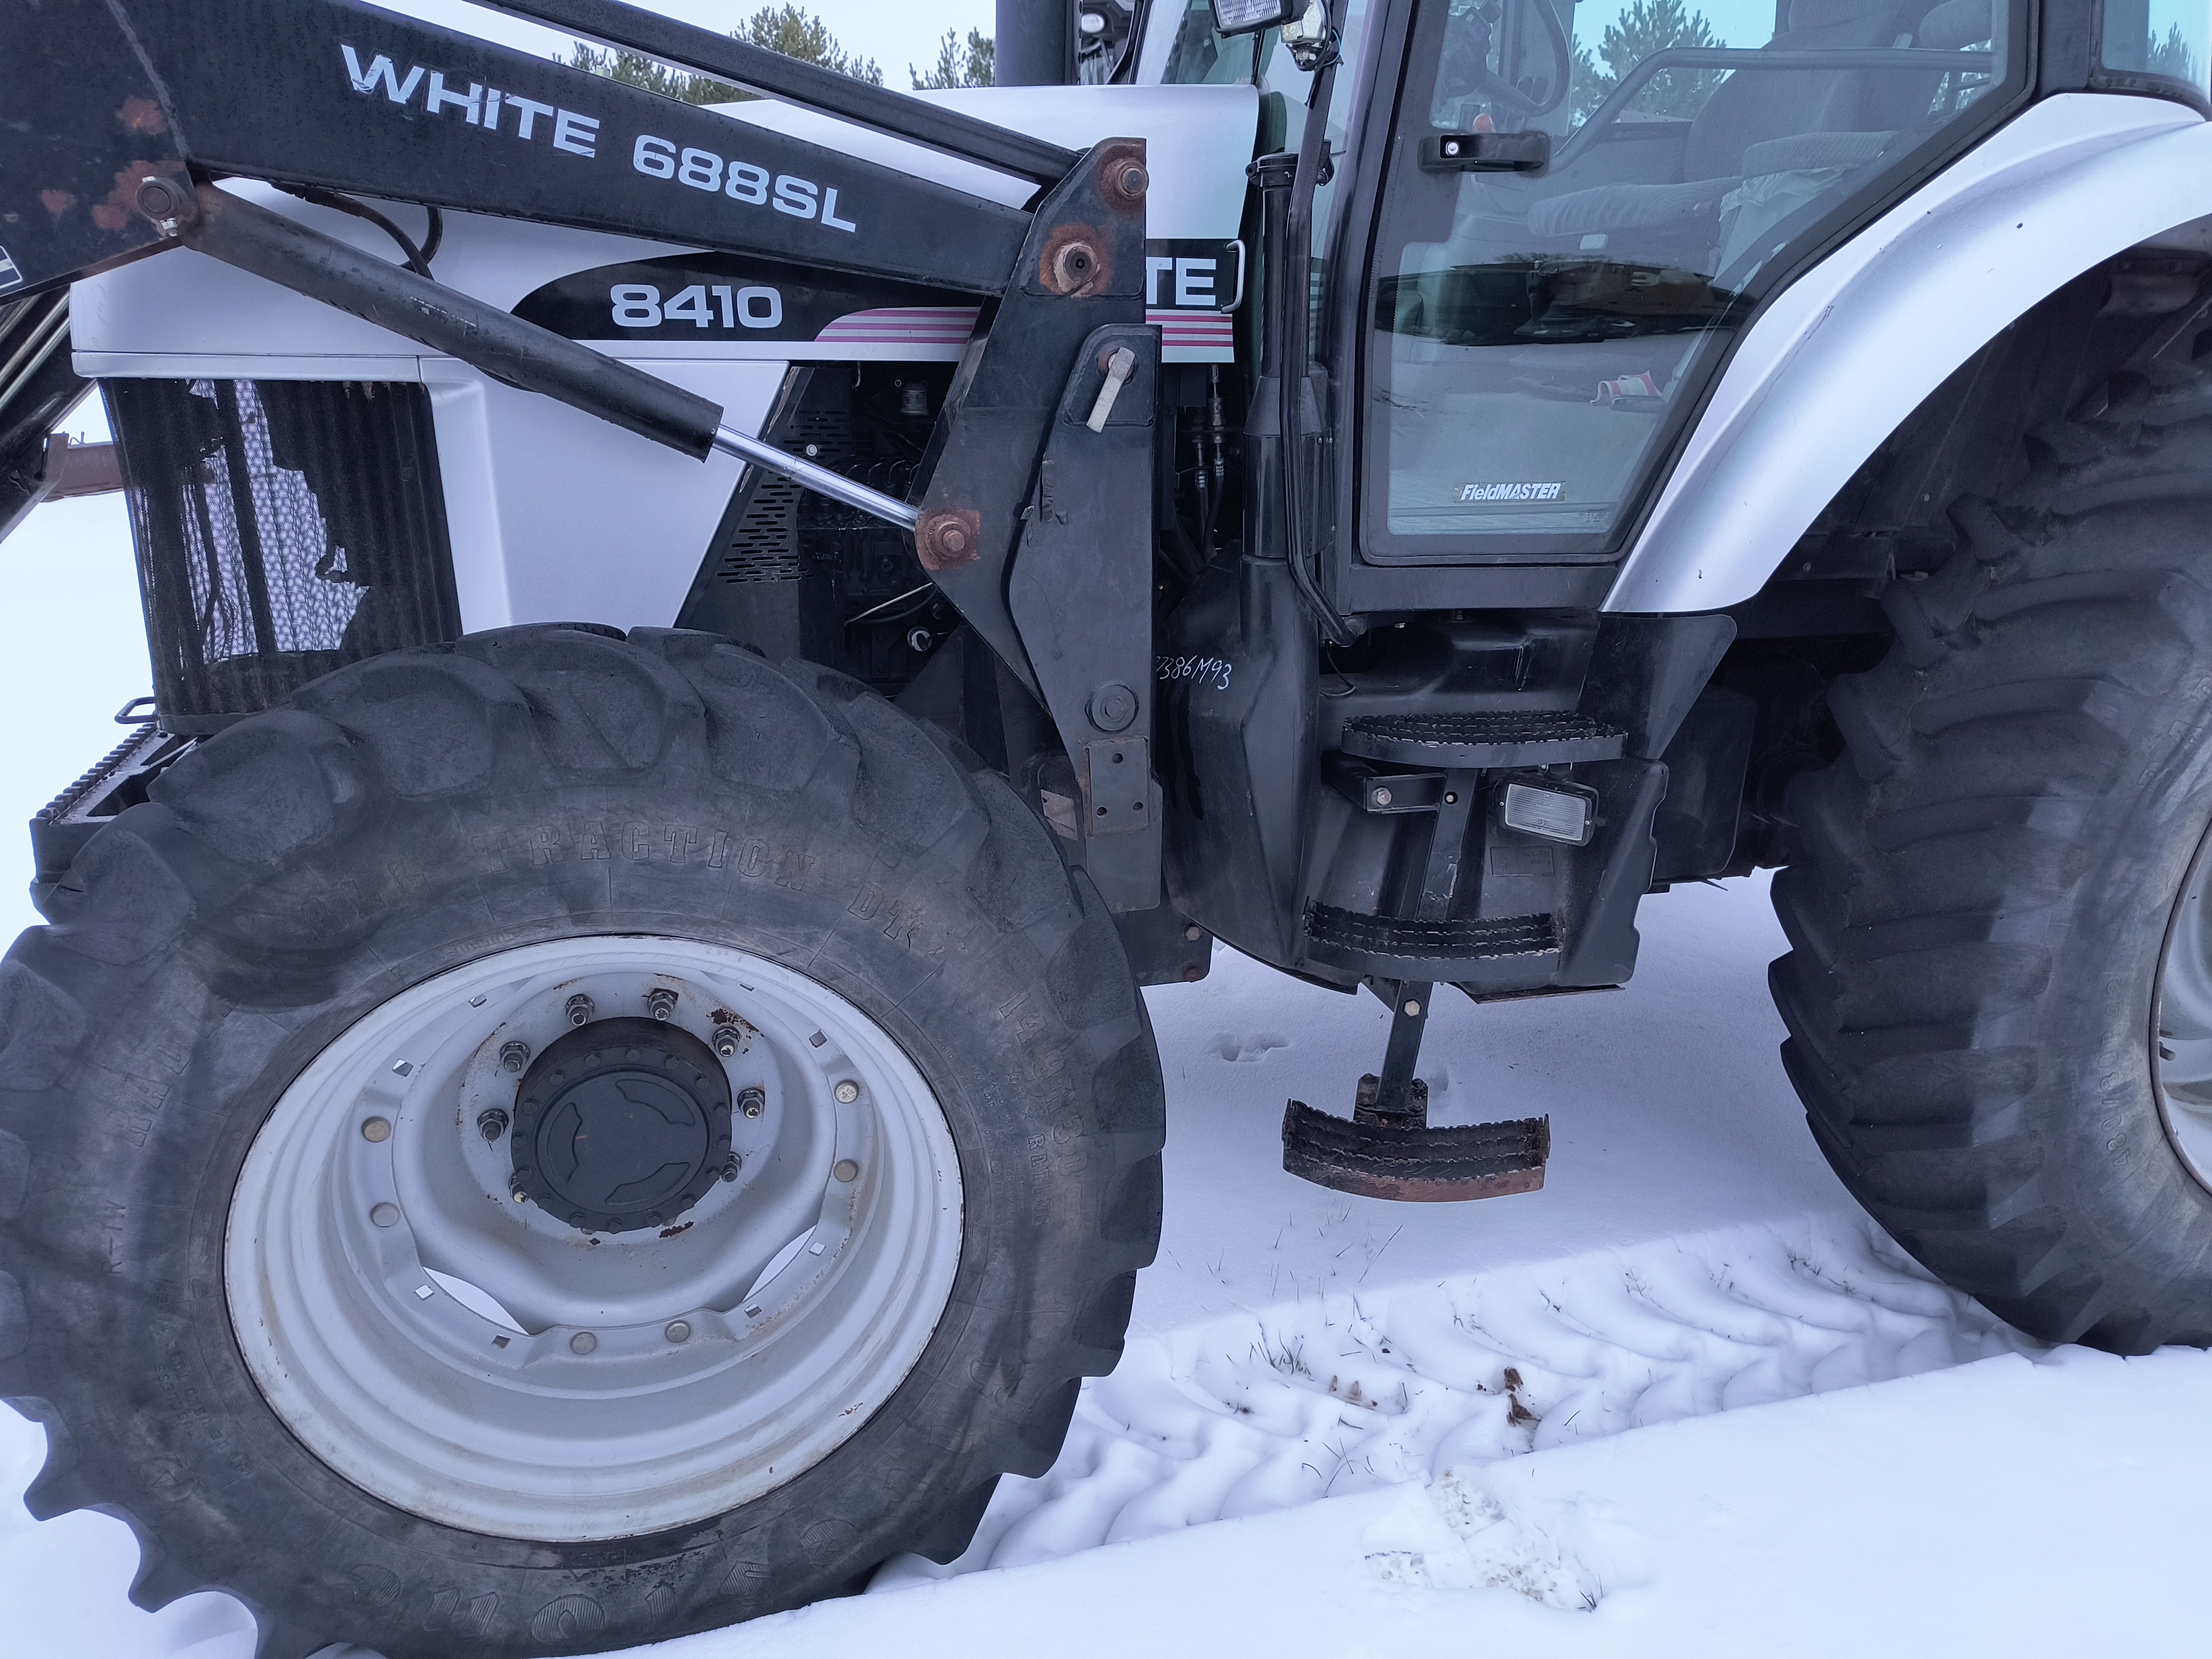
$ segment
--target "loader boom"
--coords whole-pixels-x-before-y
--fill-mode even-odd
[[[1143,145],[1109,140],[1084,157],[906,100],[599,0],[514,8],[745,79],[789,83],[804,102],[1031,178],[1056,180],[1029,213],[601,77],[344,0],[217,0],[191,10],[118,0],[113,6],[14,9],[0,42],[10,103],[54,106],[0,141],[0,210],[13,292],[27,295],[168,246],[189,246],[696,458],[718,447],[915,533],[921,563],[1024,688],[1043,702],[1087,803],[1093,763],[1116,768],[1113,800],[1083,815],[1084,842],[1105,837],[1095,875],[1116,909],[1158,905],[1160,832],[1150,763],[1151,524],[1055,510],[1054,500],[1151,500],[1153,337],[1146,331]],[[732,428],[711,401],[214,188],[230,175],[605,232],[974,294],[994,301],[945,408],[908,505]],[[1058,413],[1089,414],[1116,351],[1120,414],[1046,447]],[[250,89],[241,82],[234,43],[249,39],[283,72]],[[1054,620],[1079,587],[1083,626],[1073,632]],[[1018,625],[1009,597],[1018,564],[1030,622]]]

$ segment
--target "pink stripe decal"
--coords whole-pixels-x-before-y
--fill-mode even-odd
[[[815,337],[819,343],[881,343],[964,344],[972,334],[978,311],[976,307],[883,307],[850,313],[830,321]]]

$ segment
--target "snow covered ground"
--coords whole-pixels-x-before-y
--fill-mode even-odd
[[[1426,1073],[1440,1121],[1549,1113],[1555,1150],[1543,1192],[1468,1206],[1395,1206],[1327,1194],[1282,1173],[1277,1132],[1286,1096],[1341,1111],[1384,1040],[1381,1006],[1286,981],[1224,951],[1207,982],[1150,993],[1170,1091],[1165,1231],[1158,1264],[1141,1277],[1129,1351],[1117,1373],[1087,1388],[1060,1462],[1042,1480],[1005,1481],[967,1558],[946,1569],[911,1559],[888,1564],[868,1595],[650,1649],[657,1659],[793,1659],[846,1654],[1462,1655],[2011,1655],[2179,1650],[2201,1620],[2197,1577],[2212,1517],[2212,1358],[2177,1351],[2133,1362],[2033,1346],[1921,1275],[1859,1214],[1815,1154],[1778,1065],[1763,969],[1782,946],[1758,881],[1651,899],[1638,976],[1620,993],[1478,1006],[1448,998],[1431,1023]],[[115,739],[108,713],[147,684],[120,507],[113,499],[45,507],[0,552],[0,691],[18,711],[0,775],[0,823],[19,822]],[[120,1522],[86,1512],[33,1524],[20,1499],[44,1452],[40,1430],[0,1410],[0,1650],[14,1659],[246,1659],[251,1628],[237,1603],[205,1594],[147,1615],[125,1600],[136,1550]],[[34,921],[12,883],[0,927]]]

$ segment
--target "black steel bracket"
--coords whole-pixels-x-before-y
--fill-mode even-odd
[[[1080,808],[1072,825],[1079,857],[1115,911],[1146,910],[1159,902],[1160,793],[1152,777],[1152,569],[1158,337],[1144,322],[1146,153],[1139,140],[1104,140],[1037,207],[1012,279],[954,379],[926,457],[915,546],[922,566],[1016,678],[1044,704],[1075,774]]]
[[[1008,588],[1008,604],[1045,703],[1075,769],[1081,860],[1115,911],[1150,909],[1159,902],[1162,795],[1152,773],[1152,518],[1157,333],[1141,324],[1096,329],[1084,342],[1046,441],[1035,494],[1025,508]]]

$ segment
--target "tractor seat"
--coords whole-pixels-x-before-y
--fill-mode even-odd
[[[1809,70],[1735,74],[1719,85],[1689,125],[1682,155],[1683,183],[1613,183],[1565,193],[1534,204],[1528,216],[1530,230],[1547,238],[1629,235],[1632,243],[1655,240],[1671,246],[1699,235],[1709,248],[1726,198],[1751,177],[1796,171],[1824,171],[1858,166],[1879,155],[1915,112],[1909,106],[1925,100],[1916,76],[1908,88],[1899,76],[1852,70]],[[1779,52],[1851,51],[1886,48],[1912,39],[1912,23],[1890,0],[1793,0],[1789,27],[1764,49]],[[1929,19],[1956,10],[1962,14],[1948,32],[1979,25],[1986,33],[1990,0],[1947,0]]]

